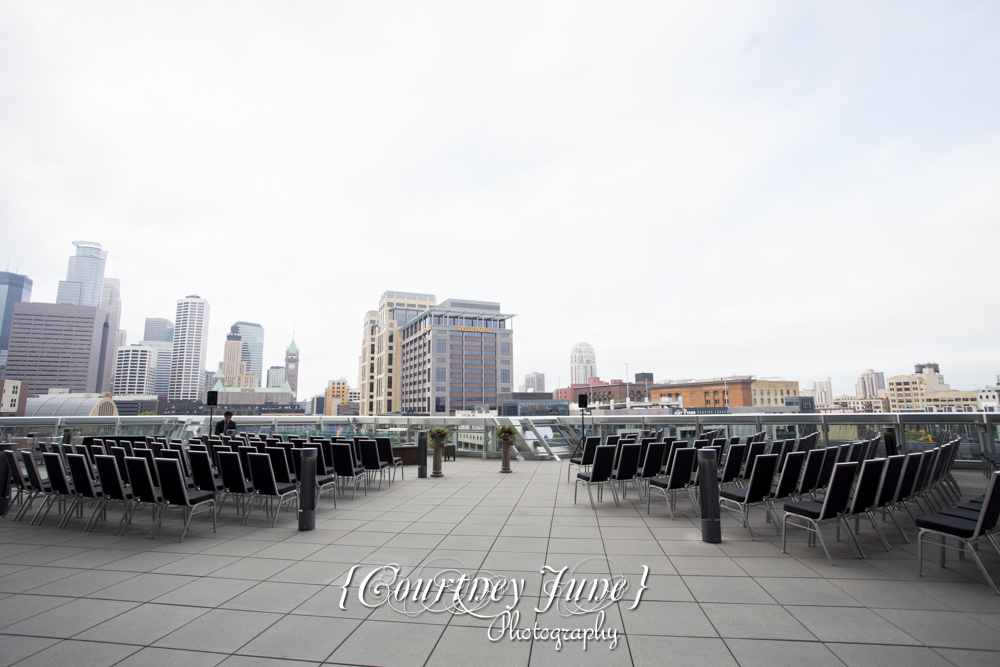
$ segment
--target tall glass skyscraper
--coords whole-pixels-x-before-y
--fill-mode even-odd
[[[84,241],[76,241],[72,243],[77,249],[77,254],[69,258],[67,280],[59,281],[56,302],[60,304],[79,305],[97,307],[101,307],[104,288],[104,278],[107,253],[102,250],[99,243]]]
[[[260,387],[263,369],[262,361],[264,336],[264,328],[259,324],[240,321],[234,325],[243,343],[242,359],[247,365],[246,373],[255,374],[258,379],[258,387]]]
[[[11,326],[15,304],[19,302],[29,302],[33,283],[31,279],[26,276],[4,271],[0,273],[0,368],[6,366]],[[0,370],[0,378],[4,377]]]

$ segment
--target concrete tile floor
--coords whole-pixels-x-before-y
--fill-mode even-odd
[[[594,512],[582,490],[576,505],[563,462],[519,462],[510,476],[497,473],[499,462],[465,458],[446,463],[444,479],[417,479],[413,468],[405,481],[338,498],[338,509],[321,500],[315,531],[298,533],[294,515],[283,513],[274,529],[263,511],[254,511],[248,526],[240,525],[231,506],[223,509],[216,534],[204,516],[196,516],[185,541],[179,544],[179,512],[169,512],[155,540],[145,540],[150,513],[141,509],[124,537],[112,535],[119,515],[113,510],[93,533],[82,533],[86,519],[72,519],[63,531],[52,514],[41,527],[3,519],[0,528],[0,665],[227,665],[467,665],[658,665],[670,662],[743,665],[1000,664],[1000,601],[983,582],[973,563],[952,557],[947,568],[926,561],[924,577],[917,577],[914,543],[904,543],[895,528],[884,528],[893,548],[888,554],[863,524],[861,539],[868,559],[856,560],[848,543],[828,539],[837,565],[831,568],[820,548],[807,548],[802,530],[790,533],[788,554],[781,554],[781,539],[760,510],[750,513],[757,541],[733,517],[723,514],[723,544],[706,544],[700,541],[700,522],[682,493],[672,522],[662,498],[654,498],[649,514],[632,491],[618,508],[607,492]],[[558,652],[552,639],[488,638],[489,619],[447,613],[408,615],[385,606],[372,610],[357,603],[358,588],[364,573],[394,562],[413,581],[445,566],[525,580],[519,628],[593,628],[594,614],[560,617],[558,610],[534,611],[546,599],[540,567],[570,567],[586,579],[624,572],[631,584],[623,600],[605,609],[604,627],[618,630],[618,645],[610,652],[607,642],[566,641]],[[960,471],[956,475],[969,497],[980,494],[986,482],[976,471]],[[642,603],[629,610],[644,566],[650,568]],[[980,552],[993,576],[1000,581],[1000,558],[986,548]],[[496,614],[515,601],[509,592],[482,612]],[[361,563],[347,592],[346,609],[339,609],[347,571]],[[907,518],[903,523],[912,539],[915,528]]]

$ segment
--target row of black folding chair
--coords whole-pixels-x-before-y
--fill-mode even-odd
[[[939,541],[940,557],[940,566],[946,566],[946,549],[957,549],[960,555],[970,555],[995,594],[1000,595],[1000,591],[985,567],[977,551],[979,544],[987,540],[1000,554],[1000,542],[997,537],[997,530],[1000,523],[1000,472],[993,472],[985,494],[981,500],[975,500],[919,517],[916,521],[919,530],[917,538],[918,573],[922,577],[923,559],[923,545],[926,538],[937,536]],[[956,544],[949,544],[948,539],[954,539]]]

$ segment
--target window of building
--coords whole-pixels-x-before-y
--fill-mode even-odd
[[[510,369],[502,369],[500,372],[500,381],[503,383],[510,383]]]
[[[446,340],[443,338],[438,338],[435,342],[435,351],[438,353],[442,353],[446,352]]]
[[[501,342],[500,347],[500,354],[503,356],[510,356],[510,344],[507,342]]]

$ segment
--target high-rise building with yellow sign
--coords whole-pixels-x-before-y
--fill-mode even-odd
[[[400,359],[402,413],[409,414],[451,415],[460,410],[497,409],[497,394],[512,391],[513,365],[513,343],[512,314],[502,312],[498,302],[449,299],[422,312],[398,329]]]

